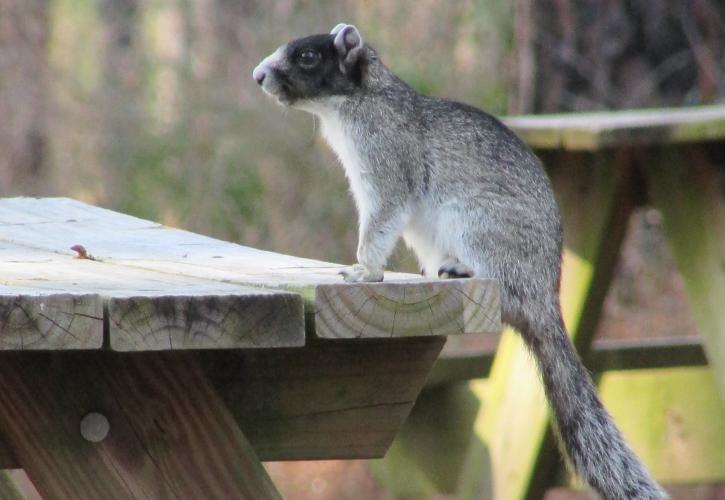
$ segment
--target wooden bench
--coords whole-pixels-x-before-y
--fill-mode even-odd
[[[381,457],[408,414],[447,336],[472,333],[497,334],[500,330],[500,309],[497,282],[490,280],[425,281],[416,276],[390,273],[383,284],[345,284],[337,274],[340,265],[272,253],[232,244],[62,198],[13,198],[0,200],[0,468],[23,468],[44,499],[211,498],[279,498],[259,460],[282,460]],[[0,498],[15,498],[11,483],[0,481]]]
[[[589,368],[598,375],[603,399],[632,444],[661,482],[674,484],[725,481],[725,442],[719,422],[725,421],[725,217],[725,104],[692,108],[509,117],[504,120],[537,152],[547,167],[561,207],[566,234],[561,304],[573,341]],[[375,473],[394,494],[418,495],[445,492],[461,499],[519,500],[540,498],[560,473],[562,462],[549,427],[549,414],[535,366],[518,338],[507,330],[497,347],[495,337],[450,339],[411,417],[385,459],[374,466]],[[697,339],[649,339],[644,336],[623,341],[593,341],[607,290],[612,279],[631,211],[645,203],[661,211],[668,243],[673,251],[701,337]],[[457,382],[488,376],[487,381],[461,385]],[[669,370],[611,371],[677,367]]]

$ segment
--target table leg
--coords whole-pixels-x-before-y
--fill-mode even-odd
[[[217,499],[276,499],[280,496],[231,415],[209,383],[193,357],[187,358],[185,363],[172,362],[164,353],[124,354],[100,352],[94,353],[18,353],[3,355],[0,365],[0,427],[4,438],[42,496],[47,500],[72,498],[95,499]],[[80,433],[80,421],[90,412],[103,415],[111,426],[108,435],[98,442],[89,442]]]
[[[667,148],[660,151],[647,161],[648,186],[653,205],[662,212],[666,235],[680,272],[684,279],[686,291],[699,332],[703,336],[706,356],[715,376],[723,402],[725,402],[725,309],[722,304],[725,293],[725,159],[722,154],[723,143],[708,145],[693,145],[686,148]],[[719,158],[713,158],[708,153],[719,154]]]
[[[15,486],[12,480],[9,476],[7,472],[0,470],[0,499],[5,500],[22,500],[22,495]]]

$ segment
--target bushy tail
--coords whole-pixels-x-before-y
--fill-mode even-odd
[[[587,370],[583,365],[567,335],[562,322],[560,318],[548,325],[532,325],[522,334],[537,360],[542,376],[547,397],[552,407],[559,435],[564,448],[576,472],[596,491],[606,500],[657,500],[668,499],[667,495],[651,477],[643,465],[626,443],[597,396],[596,389]]]

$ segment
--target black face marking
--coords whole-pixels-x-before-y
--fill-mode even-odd
[[[279,85],[275,94],[284,104],[292,104],[299,100],[322,98],[327,96],[344,95],[354,92],[359,86],[361,82],[361,68],[364,63],[364,57],[352,68],[344,72],[341,68],[341,58],[334,45],[334,35],[326,34],[321,34],[298,39],[288,43],[284,50],[282,61],[269,71]]]

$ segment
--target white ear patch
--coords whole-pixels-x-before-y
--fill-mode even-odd
[[[339,25],[335,28],[342,26],[335,34],[334,44],[341,56],[344,56],[356,48],[362,47],[363,43],[362,38],[357,28],[352,25]]]
[[[359,31],[356,27],[352,25],[338,24],[333,30],[331,34],[335,35],[334,42],[334,46],[341,58],[340,67],[342,72],[345,73],[356,64],[362,52],[363,46],[363,41]]]
[[[344,23],[339,23],[331,30],[330,34],[335,35],[341,30],[348,25]]]

